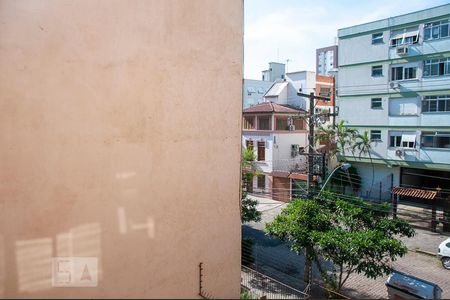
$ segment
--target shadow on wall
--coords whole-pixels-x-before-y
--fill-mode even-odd
[[[52,257],[98,257],[98,270],[97,274],[99,281],[101,278],[101,246],[100,237],[101,229],[99,223],[89,223],[73,228],[69,231],[58,234],[55,237],[21,240],[15,242],[15,249],[17,273],[17,286],[18,292],[22,294],[38,292],[52,288]]]

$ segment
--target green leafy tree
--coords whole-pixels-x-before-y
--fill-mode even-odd
[[[312,262],[319,260],[315,250],[316,242],[313,238],[317,232],[325,232],[329,230],[332,224],[330,215],[328,210],[322,210],[321,205],[317,202],[313,200],[307,200],[293,199],[272,222],[266,224],[265,230],[269,235],[277,237],[282,240],[290,242],[290,249],[297,254],[303,253],[305,257],[304,275],[303,282],[310,283]]]
[[[372,148],[372,142],[368,131],[364,131],[362,134],[357,134],[354,140],[354,145],[353,143],[352,148],[353,150],[357,150],[360,152],[358,153],[360,160],[363,155],[368,155],[369,157],[372,168],[372,176],[371,185],[369,191],[369,198],[372,191],[374,183],[375,175],[375,169],[371,154]]]
[[[253,177],[258,175],[259,173],[254,163],[256,156],[252,148],[245,148],[242,152],[242,165],[243,175],[242,173],[243,186],[241,198],[241,222],[243,223],[252,222],[250,221],[259,222],[261,219],[261,212],[258,211],[257,208],[258,201],[251,199],[247,197],[247,191],[249,186],[253,181]]]
[[[389,204],[372,204],[358,198],[341,199],[330,193],[324,193],[321,198],[306,200],[293,200],[288,205],[272,222],[266,225],[266,230],[268,234],[290,242],[291,250],[297,253],[304,252],[306,256],[305,263],[305,282],[309,282],[309,272],[306,268],[310,269],[311,263],[315,264],[328,287],[339,292],[342,288],[352,273],[361,273],[370,278],[375,278],[391,273],[391,262],[407,253],[407,249],[398,238],[404,236],[413,237],[414,231],[408,223],[399,219],[390,219],[389,214]],[[325,259],[333,262],[334,272],[325,269],[323,263]]]

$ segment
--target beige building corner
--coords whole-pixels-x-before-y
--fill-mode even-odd
[[[215,298],[238,298],[240,290],[240,225],[239,208],[243,32],[243,4],[241,0],[63,1],[0,1],[0,297],[88,298],[123,297],[199,298],[199,262],[203,263],[202,293]],[[80,271],[61,264],[55,257],[90,258]],[[70,285],[75,280],[80,286]]]

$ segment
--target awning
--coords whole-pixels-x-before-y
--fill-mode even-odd
[[[417,198],[433,200],[436,196],[437,195],[437,191],[426,190],[420,189],[401,187],[394,187],[391,192],[392,194],[397,195],[413,197]]]
[[[407,133],[403,133],[402,136],[402,142],[415,142],[416,140],[416,134],[414,133],[415,134]]]
[[[401,39],[413,36],[417,36],[419,33],[419,31],[410,31],[412,32],[408,32],[394,35],[395,36],[391,36],[391,39]]]

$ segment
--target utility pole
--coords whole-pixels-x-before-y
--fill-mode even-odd
[[[311,197],[313,194],[313,189],[312,189],[314,173],[314,141],[315,119],[315,100],[330,101],[330,98],[326,97],[319,96],[315,96],[313,91],[309,95],[304,93],[298,92],[297,95],[303,97],[308,97],[309,99],[308,128],[309,126],[308,135],[308,168],[307,185],[308,197]]]

